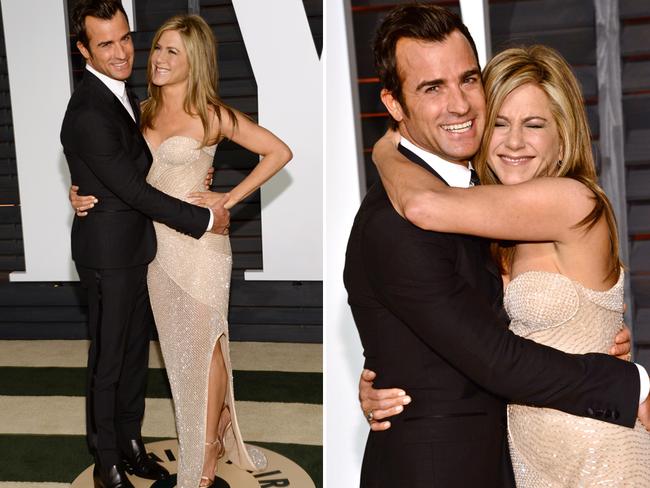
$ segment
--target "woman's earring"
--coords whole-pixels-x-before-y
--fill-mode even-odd
[[[557,161],[557,166],[560,167],[561,167],[563,162],[561,159]]]

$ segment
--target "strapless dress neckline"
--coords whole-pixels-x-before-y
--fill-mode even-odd
[[[550,275],[550,277],[557,277],[557,279],[565,281],[577,286],[590,293],[601,293],[605,294],[610,293],[623,284],[624,278],[624,272],[621,268],[617,282],[609,288],[605,290],[597,290],[586,286],[578,281],[574,280],[563,274],[556,272],[540,270],[528,270],[518,274],[518,275],[508,282],[508,283],[505,287],[505,292],[506,294],[509,287],[518,280],[527,275],[533,274],[534,275]]]
[[[155,153],[159,152],[162,147],[170,141],[176,139],[182,139],[195,142],[200,145],[201,141],[191,136],[181,135],[172,135],[163,140],[156,148],[146,137],[143,136],[151,152]],[[200,149],[212,149],[216,148],[217,144],[213,144]],[[194,149],[199,149],[198,147]]]

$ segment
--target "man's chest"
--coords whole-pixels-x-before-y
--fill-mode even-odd
[[[455,272],[462,278],[480,294],[484,296],[491,304],[496,304],[501,305],[503,285],[499,271],[490,254],[490,248],[489,241],[478,237],[461,235],[458,235],[453,237],[456,251]]]

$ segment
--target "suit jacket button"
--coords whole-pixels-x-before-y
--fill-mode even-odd
[[[587,414],[590,416],[594,416],[594,410],[591,408],[587,408]]]

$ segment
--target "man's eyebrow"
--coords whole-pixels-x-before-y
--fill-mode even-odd
[[[111,44],[114,42],[111,40],[107,40],[109,41],[102,41],[97,43],[98,46],[101,47],[103,47]]]
[[[426,80],[420,83],[416,87],[416,91],[426,87],[438,86],[443,85],[446,83],[444,79],[436,79],[432,80]],[[480,78],[481,74],[479,68],[475,68],[462,73],[459,79],[465,79],[472,76],[477,76]]]
[[[417,91],[425,87],[438,86],[442,85],[446,82],[442,79],[435,79],[433,80],[428,80],[424,81],[417,85],[416,90]]]
[[[481,75],[480,71],[478,68],[474,68],[465,72],[461,75],[461,79],[465,79],[472,76],[476,76],[480,77]]]

